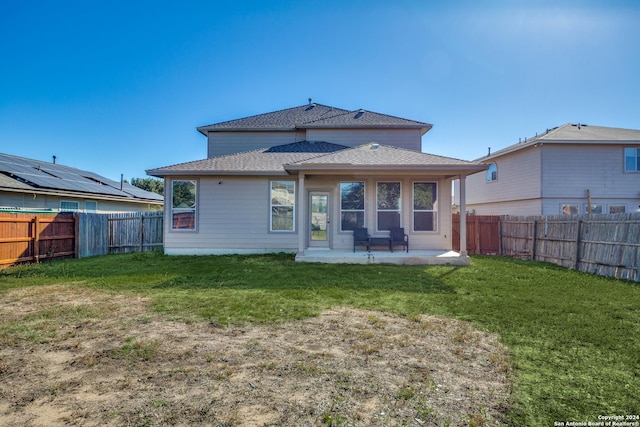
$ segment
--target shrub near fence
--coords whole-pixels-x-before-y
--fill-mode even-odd
[[[500,241],[503,255],[527,259],[545,261],[586,272],[629,280],[640,280],[638,269],[640,265],[640,213],[622,214],[570,216],[522,217],[505,216],[500,219]]]

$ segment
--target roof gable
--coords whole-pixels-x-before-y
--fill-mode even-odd
[[[310,128],[411,128],[421,129],[423,134],[432,128],[431,124],[368,111],[360,109],[351,111],[325,105],[312,103],[305,105],[247,117],[204,126],[196,128],[203,134],[216,131],[261,131],[290,130]]]

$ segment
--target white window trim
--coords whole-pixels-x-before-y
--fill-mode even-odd
[[[173,232],[187,232],[192,233],[198,231],[199,205],[199,179],[181,179],[177,178],[171,180],[169,188],[170,188],[169,200],[170,212],[170,230]],[[173,208],[173,200],[174,182],[182,182],[193,182],[195,186],[195,206],[192,208]],[[174,228],[174,223],[173,219],[175,211],[182,212],[187,212],[194,211],[194,221],[193,228]]]
[[[386,180],[382,181],[377,181],[375,189],[376,198],[375,203],[375,226],[376,232],[383,232],[389,230],[379,230],[379,220],[378,216],[379,212],[398,212],[400,220],[399,227],[403,227],[402,214],[402,198],[403,190],[402,181],[397,181]],[[382,183],[396,183],[400,185],[400,189],[398,205],[398,210],[389,210],[391,209],[381,210],[378,207],[378,185]]]
[[[277,179],[269,181],[268,195],[269,197],[269,232],[276,233],[296,233],[297,212],[296,214],[297,190],[297,186],[295,181],[291,180],[284,180]],[[273,186],[273,182],[280,182],[289,183],[293,184],[294,191],[292,201],[293,199],[293,204],[289,205],[274,205],[272,196]],[[273,207],[275,206],[281,207],[286,206],[291,206],[293,214],[292,219],[292,229],[286,230],[273,229]]]
[[[367,207],[367,194],[366,196],[367,186],[366,181],[362,180],[363,181],[340,181],[339,184],[340,205],[339,207],[340,213],[340,232],[349,233],[353,230],[342,230],[342,212],[362,212],[364,218],[362,227],[366,227],[367,221],[366,215]],[[364,187],[363,198],[363,209],[359,210],[360,209],[342,209],[342,183],[362,183]]]
[[[623,152],[623,172],[626,173],[640,173],[640,171],[637,166],[638,162],[638,157],[640,157],[640,147],[634,146],[627,146],[629,147],[624,147]],[[626,151],[629,149],[634,150],[636,151],[635,156],[636,161],[635,162],[636,167],[632,170],[628,170],[626,166],[626,160],[627,156],[626,155]]]
[[[412,186],[412,200],[411,198],[412,205],[412,231],[418,233],[437,233],[439,229],[439,216],[438,211],[439,189],[438,182],[434,181],[413,181]],[[415,184],[434,184],[436,192],[436,199],[434,203],[434,209],[430,210],[419,209],[415,209]],[[413,215],[416,212],[433,212],[435,216],[435,225],[434,230],[415,230],[415,215]]]

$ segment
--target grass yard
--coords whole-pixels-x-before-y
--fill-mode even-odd
[[[290,255],[194,257],[169,257],[154,253],[115,255],[19,267],[0,271],[0,296],[21,288],[55,285],[70,286],[112,294],[148,297],[154,311],[173,319],[194,322],[205,320],[210,324],[223,326],[280,324],[288,320],[313,318],[329,307],[345,307],[388,312],[411,319],[424,314],[445,316],[469,322],[480,330],[498,334],[511,356],[514,386],[509,423],[518,426],[550,426],[557,422],[597,422],[599,415],[632,415],[640,413],[640,287],[636,284],[569,271],[551,264],[527,262],[497,257],[473,257],[469,267],[433,266],[347,265],[296,264]],[[15,333],[1,317],[0,339]]]

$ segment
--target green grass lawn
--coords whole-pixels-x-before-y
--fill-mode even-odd
[[[70,283],[110,292],[144,294],[151,298],[153,308],[174,318],[189,321],[205,319],[215,324],[260,323],[277,322],[317,315],[322,309],[333,306],[348,306],[387,311],[410,317],[419,314],[438,314],[468,321],[483,330],[498,333],[511,353],[515,378],[512,420],[515,426],[550,426],[556,421],[598,421],[598,415],[627,415],[640,413],[640,287],[636,284],[570,271],[550,264],[529,262],[497,257],[473,257],[469,267],[435,266],[352,265],[297,264],[290,255],[195,257],[169,257],[149,252],[145,254],[114,255],[20,267],[0,271],[0,293],[19,287]]]

